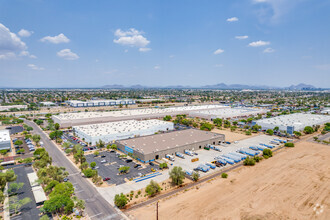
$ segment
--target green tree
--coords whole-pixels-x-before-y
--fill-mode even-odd
[[[60,126],[58,123],[55,123],[54,128],[55,126],[55,130],[59,130]]]
[[[17,140],[13,143],[16,145],[21,146],[23,143],[23,141],[21,140]]]
[[[287,144],[286,142],[284,146],[289,147],[294,147],[294,143],[290,142],[287,142]]]
[[[221,176],[223,178],[227,178],[228,176],[228,174],[226,173],[222,173]]]
[[[21,208],[25,205],[31,202],[31,199],[28,197],[22,198],[24,199],[19,200],[17,196],[12,196],[10,199],[9,205],[9,209],[14,210],[14,213],[18,213]]]
[[[274,127],[273,131],[274,130],[275,131],[279,131],[279,127],[278,126]]]
[[[220,118],[216,118],[214,119],[213,120],[213,124],[217,125],[215,126],[221,127],[222,125],[222,119]]]
[[[173,184],[177,185],[181,185],[183,182],[184,177],[185,179],[185,174],[181,167],[174,166],[172,170],[170,171],[169,172],[170,177],[173,183]]]
[[[311,126],[306,126],[304,129],[304,133],[307,134],[311,134],[315,131],[314,130]]]
[[[100,152],[99,154],[99,151],[95,151],[94,154],[95,157],[99,156]]]
[[[196,183],[199,179],[199,174],[197,172],[193,172],[192,174],[192,178]]]
[[[146,192],[149,196],[153,196],[159,192],[160,192],[161,188],[158,183],[152,180],[151,180],[149,184],[147,186],[145,190]]]
[[[116,194],[114,200],[115,205],[119,208],[121,208],[125,207],[128,201],[127,197],[122,193],[120,194]]]
[[[173,118],[169,115],[166,115],[163,119],[165,121],[169,121]]]
[[[243,162],[244,165],[247,166],[254,166],[256,162],[254,159],[254,158],[247,157]]]
[[[272,157],[272,151],[269,149],[267,148],[263,150],[263,155],[265,159],[270,158],[268,157]]]
[[[86,162],[84,162],[80,165],[80,169],[83,170],[88,168],[89,166],[88,162],[84,161]]]
[[[91,161],[90,166],[93,170],[94,167],[96,167],[96,162],[92,162]]]
[[[18,183],[14,182],[15,183],[11,183],[9,186],[8,191],[9,194],[13,194],[18,193],[16,192],[24,186],[24,183],[22,182]]]
[[[32,163],[33,159],[32,161],[32,158],[28,157],[28,158],[23,159],[23,163]]]
[[[111,147],[111,149],[116,150],[117,150],[117,145],[116,144],[112,144]]]
[[[274,134],[274,131],[272,129],[268,129],[266,132],[267,134],[272,135]]]
[[[120,167],[119,170],[120,173],[129,173],[127,172],[131,169],[130,168],[129,166],[122,166],[124,167]]]

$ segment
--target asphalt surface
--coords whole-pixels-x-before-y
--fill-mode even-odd
[[[48,136],[33,122],[26,120],[25,119],[25,123],[34,128],[33,133],[39,134],[41,136],[41,140],[44,144],[45,149],[46,149],[52,158],[55,165],[65,167],[69,174],[69,181],[74,185],[75,189],[75,193],[78,197],[86,202],[86,208],[85,210],[89,216],[91,220],[98,219],[124,219],[117,211],[117,210],[106,201],[88,180],[81,176],[80,172],[69,160],[57,147],[53,142],[49,140]]]
[[[20,182],[24,183],[23,187],[22,188],[18,190],[18,199],[20,200],[28,196],[31,200],[31,202],[25,205],[20,209],[21,213],[21,214],[14,216],[10,217],[11,220],[16,220],[35,219],[39,219],[39,214],[40,212],[36,205],[35,199],[32,190],[29,180],[27,176],[27,173],[32,173],[33,171],[31,167],[26,167],[22,166],[14,169],[14,171],[17,176],[16,183],[20,183]]]
[[[88,163],[95,162],[99,168],[96,170],[98,170],[98,174],[103,178],[101,179],[109,177],[111,179],[106,182],[110,185],[115,184],[117,185],[125,183],[125,178],[129,179],[138,177],[141,175],[145,175],[149,173],[151,173],[151,167],[152,167],[157,170],[158,166],[153,166],[147,165],[147,167],[138,169],[133,167],[137,164],[133,162],[126,163],[126,159],[121,159],[116,156],[116,153],[104,152],[100,152],[100,156],[96,157],[95,158],[93,154],[86,155],[86,159]],[[125,166],[129,166],[130,168],[129,173],[125,174],[118,175],[119,171],[118,170],[120,165]],[[102,159],[108,161],[105,163],[101,163]],[[101,157],[101,155],[105,155],[107,157]]]
[[[5,128],[9,130],[11,135],[14,134],[21,132],[24,130],[22,126],[10,126],[12,127],[7,127]]]

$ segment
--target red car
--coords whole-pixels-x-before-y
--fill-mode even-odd
[[[103,178],[103,181],[107,181],[111,179],[108,177],[107,178]]]

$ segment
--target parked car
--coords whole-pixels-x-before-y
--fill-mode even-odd
[[[103,181],[107,181],[111,179],[108,177],[105,178],[103,178]]]
[[[101,158],[107,157],[105,155],[101,155]]]
[[[154,163],[153,162],[149,162],[149,165],[154,166]]]
[[[101,163],[106,163],[107,161],[106,160],[102,160]]]
[[[137,164],[133,167],[136,168],[138,168],[143,167],[139,164]]]
[[[132,162],[132,159],[128,159],[127,158],[126,163],[128,163]]]
[[[64,178],[63,181],[66,182],[68,181],[68,178]]]

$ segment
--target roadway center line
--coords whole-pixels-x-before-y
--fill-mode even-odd
[[[98,214],[91,216],[90,217],[90,218],[94,218],[94,217],[104,214],[102,213],[98,213]]]

